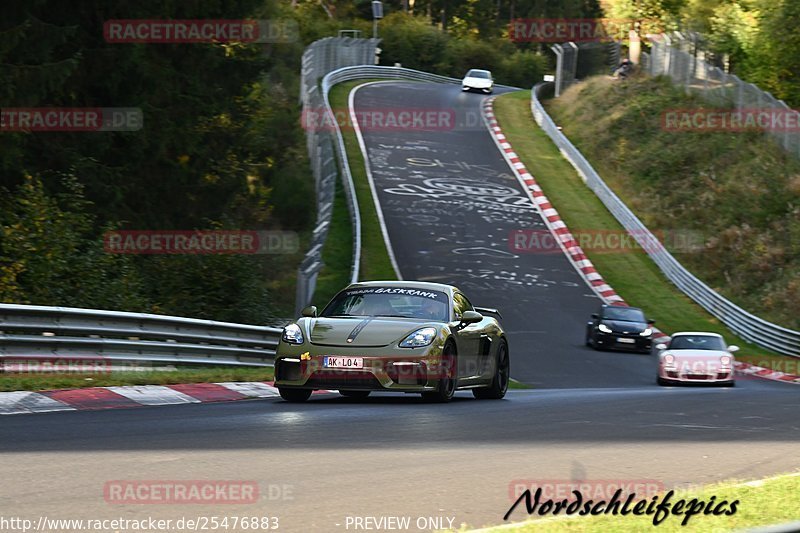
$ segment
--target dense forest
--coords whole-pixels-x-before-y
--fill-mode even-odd
[[[308,166],[298,104],[300,57],[306,44],[344,29],[359,29],[368,37],[373,27],[369,0],[273,0],[113,1],[9,0],[0,5],[0,108],[141,108],[144,127],[135,131],[0,131],[0,301],[129,310],[259,323],[290,314],[293,307],[295,273],[314,219],[313,182]],[[500,83],[528,87],[549,69],[553,57],[544,43],[513,43],[508,37],[508,22],[514,18],[585,18],[602,16],[657,20],[664,29],[692,28],[706,33],[714,49],[727,57],[733,70],[793,104],[800,104],[800,35],[787,31],[800,21],[800,4],[792,0],[566,0],[393,0],[384,2],[385,17],[380,23],[381,61],[460,77],[471,66],[491,67]],[[302,250],[292,255],[130,255],[107,253],[102,235],[115,230],[285,230],[299,232]],[[104,22],[115,19],[241,19],[294,20],[299,31],[297,39],[271,43],[233,42],[178,44],[113,43],[104,39]]]

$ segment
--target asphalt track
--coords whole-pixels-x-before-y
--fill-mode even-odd
[[[364,131],[371,169],[402,277],[452,282],[464,288],[475,304],[500,307],[510,339],[513,376],[538,386],[535,390],[513,391],[502,401],[478,401],[463,392],[449,405],[427,405],[414,396],[377,395],[361,402],[324,395],[299,406],[271,399],[227,403],[0,417],[0,516],[68,518],[220,516],[278,515],[283,531],[347,531],[347,516],[452,517],[456,526],[498,524],[510,504],[509,487],[519,480],[652,480],[666,487],[691,485],[729,478],[753,478],[800,468],[796,442],[800,433],[798,389],[791,385],[742,379],[736,388],[656,387],[653,356],[593,351],[583,346],[583,324],[599,303],[561,255],[506,255],[508,230],[520,227],[543,227],[535,212],[524,207],[520,190],[483,126],[431,132]],[[102,497],[106,481],[129,480],[254,480],[262,487],[262,496],[256,504],[178,505],[112,504]],[[364,87],[356,93],[356,107],[451,109],[461,118],[479,112],[482,97],[449,86],[397,83]],[[511,520],[526,518],[519,510]]]

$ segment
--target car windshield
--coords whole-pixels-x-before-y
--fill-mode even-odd
[[[490,74],[488,71],[480,70],[472,70],[468,72],[467,77],[477,78],[482,79],[490,79]]]
[[[339,293],[326,307],[320,316],[326,317],[369,316],[399,317],[412,318],[445,322],[449,320],[449,312],[448,297],[444,292],[422,289],[395,287],[368,287],[362,288],[347,289]]]
[[[682,335],[672,338],[669,348],[673,350],[681,350],[685,349],[700,350],[726,350],[724,343],[720,337],[707,335]]]
[[[621,307],[606,307],[602,315],[604,319],[634,322],[645,322],[645,318],[641,310],[635,308]]]

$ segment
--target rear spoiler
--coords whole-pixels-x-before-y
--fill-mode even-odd
[[[502,315],[500,313],[497,309],[481,307],[480,307],[475,306],[474,309],[476,311],[485,314],[492,314],[496,315],[500,318],[502,319]]]

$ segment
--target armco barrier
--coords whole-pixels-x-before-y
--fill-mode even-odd
[[[282,329],[278,328],[148,314],[87,309],[6,304],[0,304],[0,362],[4,360],[62,358],[98,358],[117,361],[226,364],[244,366],[271,366]]]
[[[583,156],[558,128],[547,113],[539,100],[540,93],[548,87],[549,83],[539,83],[532,89],[531,110],[536,121],[577,171],[587,185],[598,197],[619,222],[639,243],[668,279],[690,298],[708,311],[741,337],[762,347],[779,353],[800,357],[800,332],[788,329],[766,321],[742,309],[719,294],[689,272],[662,246],[653,246],[649,244],[658,242],[656,238],[607,185]]]

